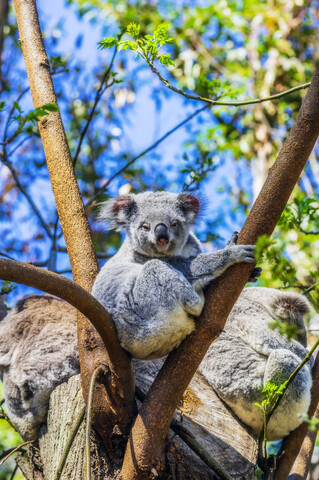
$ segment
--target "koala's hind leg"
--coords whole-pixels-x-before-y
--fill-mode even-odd
[[[203,308],[203,299],[197,294],[188,281],[182,274],[162,261],[153,259],[144,264],[139,273],[126,288],[117,307],[116,315],[112,315],[117,324],[119,336],[122,346],[135,357],[145,359],[160,358],[166,355],[174,348],[178,346],[185,337],[194,330],[194,321],[191,315],[198,316]]]
[[[312,384],[312,379],[310,371],[307,365],[305,365],[290,384],[269,422],[267,430],[267,438],[270,440],[275,440],[287,435],[292,430],[298,427],[302,421],[302,419],[307,413],[311,400],[310,392]],[[279,385],[285,382],[301,362],[301,359],[291,352],[285,349],[278,349],[271,352],[269,356],[265,372],[264,385],[269,381]]]

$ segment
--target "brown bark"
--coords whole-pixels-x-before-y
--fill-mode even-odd
[[[171,353],[151,388],[132,429],[126,451],[122,471],[122,479],[127,480],[146,478],[151,479],[163,474],[165,463],[165,442],[172,416],[180,399],[212,341],[221,333],[231,309],[248,279],[251,268],[250,264],[232,266],[208,289],[204,310],[197,322],[197,330],[187,338],[178,349]],[[291,131],[285,141],[274,165],[270,170],[266,182],[247,219],[239,236],[238,244],[254,244],[260,235],[271,235],[281,214],[309,156],[319,133],[319,70],[317,70]]]
[[[311,448],[312,450],[316,439],[313,440],[311,433],[307,438],[305,438],[308,432],[308,424],[304,422],[286,438],[284,439],[280,454],[278,456],[277,467],[274,476],[274,480],[286,480],[287,478],[290,480],[302,480],[308,476],[295,476],[304,473],[305,473],[310,464],[306,465],[306,460],[311,460]],[[319,354],[317,354],[315,364],[312,370],[313,384],[311,392],[311,403],[308,412],[308,417],[312,418],[315,414],[319,417]],[[298,459],[296,464],[294,465],[296,458]],[[314,444],[310,444],[312,440]],[[290,472],[292,476],[288,476]]]
[[[89,226],[81,196],[76,179],[69,149],[60,114],[56,112],[42,118],[39,122],[39,127],[59,216],[67,247],[74,279],[80,285],[87,290],[91,290],[98,268]],[[120,433],[127,434],[134,409],[133,396],[134,392],[132,375],[128,380],[131,369],[129,356],[126,354],[126,366],[123,370],[116,364],[110,362],[105,346],[94,328],[83,316],[78,316],[78,334],[81,374],[84,398],[87,398],[91,375],[99,363],[109,364],[109,375],[96,385],[93,410],[93,423],[112,452],[112,440],[121,438]],[[49,63],[43,43],[35,0],[14,0],[22,50],[24,55],[34,106],[39,107],[48,103],[57,103],[51,76]],[[117,435],[113,435],[114,424],[118,430]],[[120,349],[118,354],[124,358],[124,353]]]

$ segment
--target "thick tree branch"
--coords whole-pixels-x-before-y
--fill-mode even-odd
[[[164,458],[165,442],[172,416],[180,399],[212,341],[221,333],[231,309],[247,281],[251,270],[251,264],[238,264],[228,269],[223,276],[211,285],[206,295],[206,301],[202,315],[197,321],[197,330],[183,342],[179,348],[170,354],[150,389],[133,426],[125,455],[122,471],[122,479],[128,480],[145,478],[152,479],[154,470],[160,475],[164,468]],[[261,191],[243,227],[238,240],[239,244],[254,244],[260,235],[271,235],[308,158],[319,134],[319,68],[315,74],[313,80],[290,133],[286,139]]]
[[[74,280],[86,290],[91,291],[98,267],[88,221],[75,175],[72,161],[60,113],[56,112],[41,118],[38,123],[58,212],[71,264]],[[99,379],[94,397],[93,416],[93,424],[101,435],[110,456],[115,450],[115,445],[123,440],[129,429],[134,409],[134,383],[129,356],[124,356],[123,351],[118,348],[118,355],[122,356],[123,362],[118,363],[118,359],[114,358],[114,362],[109,363],[110,375]],[[21,45],[26,65],[34,107],[36,108],[49,103],[57,104],[48,60],[42,38],[35,0],[14,0]],[[101,363],[108,364],[108,356],[103,342],[92,325],[82,316],[78,316],[78,337],[82,384],[84,398],[87,399],[90,378],[97,365]],[[114,434],[114,425],[123,436]]]
[[[16,261],[0,258],[0,279],[26,285],[56,296],[64,300],[69,303],[86,316],[98,332],[107,348],[109,356],[112,362],[116,363],[121,362],[125,365],[127,355],[120,345],[118,340],[116,328],[110,315],[98,301],[85,289],[71,280],[58,274],[31,265]]]

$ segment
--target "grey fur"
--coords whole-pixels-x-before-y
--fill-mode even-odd
[[[0,322],[4,317],[5,319],[5,317],[7,313],[6,307],[4,302],[3,299],[2,295],[0,295]]]
[[[261,391],[266,380],[285,380],[308,351],[297,341],[289,342],[276,331],[268,329],[268,323],[277,317],[277,305],[281,304],[280,317],[284,321],[297,323],[300,328],[304,328],[302,316],[308,309],[308,303],[302,296],[271,289],[251,287],[244,290],[232,310],[222,334],[211,346],[199,368],[208,382],[242,420],[258,435],[262,425],[261,410],[254,406],[254,402],[260,402],[262,397]],[[76,337],[76,311],[66,303],[49,296],[32,296],[24,298],[23,309],[19,312],[16,307],[0,324],[0,377],[4,384],[6,405],[9,416],[16,426],[24,439],[35,439],[40,425],[45,419],[50,394],[56,386],[79,372],[79,368]],[[311,379],[310,370],[313,360],[302,369],[286,393],[273,419],[269,425],[269,438],[281,438],[301,423],[301,415],[307,411],[310,399]],[[163,361],[145,361],[134,360],[135,365],[153,378]],[[293,311],[293,317],[288,313]]]
[[[76,332],[76,310],[66,303],[48,295],[31,295],[23,299],[0,323],[0,378],[3,382],[5,395],[5,404],[9,418],[15,423],[23,440],[36,439],[39,426],[45,421],[50,394],[55,387],[79,372]]]
[[[308,352],[305,346],[305,327],[302,316],[309,311],[309,305],[305,297],[289,292],[282,292],[269,288],[253,287],[245,289],[229,315],[224,331],[211,346],[199,368],[209,383],[244,423],[252,428],[255,433],[260,434],[263,424],[263,415],[261,409],[254,402],[261,403],[263,399],[262,388],[268,380],[280,385],[288,378]],[[306,414],[310,403],[310,392],[312,384],[311,371],[313,364],[313,358],[311,358],[294,380],[288,389],[268,425],[267,434],[269,440],[275,440],[283,437],[299,425]],[[299,339],[289,341],[276,330],[271,330],[268,325],[274,319],[296,324],[300,328]]]
[[[92,293],[105,307],[111,314],[116,325],[122,346],[136,358],[149,359],[162,357],[178,346],[185,337],[192,332],[195,327],[194,317],[200,316],[203,306],[203,289],[214,279],[221,275],[229,266],[239,262],[254,263],[254,246],[236,245],[234,240],[223,250],[210,253],[202,253],[201,245],[190,229],[195,222],[200,210],[200,205],[197,198],[189,194],[176,194],[164,192],[148,193],[134,194],[107,201],[101,209],[100,218],[107,221],[112,228],[125,231],[127,236],[118,253],[104,265],[95,282]],[[158,232],[161,232],[163,245],[158,237]]]
[[[102,269],[95,282],[92,293],[110,312],[116,324],[121,343],[133,356],[144,359],[163,357],[175,347],[195,328],[196,318],[203,309],[203,290],[209,282],[220,275],[231,265],[238,262],[254,263],[254,246],[236,246],[237,234],[233,235],[231,242],[224,250],[211,253],[202,253],[201,245],[190,229],[195,222],[200,210],[198,200],[191,194],[147,193],[114,199],[104,204],[100,215],[114,228],[126,231],[127,237],[119,251]],[[262,426],[262,412],[253,403],[262,401],[262,386],[269,380],[280,382],[285,380],[306,354],[303,315],[308,309],[307,301],[300,295],[262,288],[248,288],[242,293],[231,312],[223,333],[211,346],[200,366],[200,370],[208,382],[242,420],[258,434]],[[0,324],[0,377],[4,384],[7,412],[24,439],[35,439],[39,426],[45,419],[50,393],[58,385],[79,371],[76,335],[76,311],[71,306],[53,297],[36,295],[24,298]],[[306,413],[310,401],[311,377],[311,362],[302,369],[289,388],[269,425],[268,434],[269,439],[281,438],[301,423],[300,414]],[[276,331],[270,330],[268,323],[275,318],[295,323],[301,331],[299,339],[289,342]],[[156,368],[157,362],[144,362],[146,371]]]

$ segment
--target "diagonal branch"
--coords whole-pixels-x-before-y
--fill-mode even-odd
[[[209,105],[205,105],[203,108],[198,109],[185,119],[167,132],[154,143],[134,158],[126,163],[123,167],[110,177],[110,178],[96,193],[86,204],[85,207],[87,207],[93,203],[101,194],[105,192],[113,180],[115,178],[122,173],[140,158],[155,148],[168,137],[200,113],[209,107]]]
[[[122,471],[122,480],[150,479],[154,468],[160,476],[165,466],[165,442],[172,416],[180,399],[211,343],[221,333],[232,307],[240,294],[250,275],[251,265],[245,264],[237,264],[226,271],[224,275],[212,284],[208,290],[203,313],[197,321],[197,330],[186,339],[179,348],[170,354],[150,389],[133,426],[125,455]],[[260,235],[271,235],[308,158],[319,134],[319,70],[318,68],[293,126],[280,151],[277,160],[270,170],[266,181],[239,236],[238,244],[254,244]]]
[[[96,108],[100,99],[105,91],[107,87],[106,83],[109,77],[115,58],[117,52],[117,48],[115,48],[113,54],[109,67],[106,70],[101,81],[99,88],[97,91],[94,103],[89,116],[85,125],[80,135],[80,137],[76,152],[73,159],[73,165],[75,166],[76,163],[81,150],[81,147],[87,131],[91,122]]]
[[[74,281],[90,292],[98,270],[98,266],[88,221],[76,178],[69,148],[60,113],[59,110],[41,118],[38,124],[46,158],[57,209],[70,259]],[[109,365],[110,374],[98,380],[94,397],[93,416],[93,424],[99,432],[110,455],[115,451],[114,446],[122,442],[130,426],[134,410],[134,380],[128,355],[123,356],[122,350],[117,347],[118,355],[123,357],[123,363],[114,358],[111,362],[102,339],[85,317],[78,315],[78,338],[82,386],[84,398],[87,399],[90,379],[93,371],[100,362]],[[21,45],[25,61],[34,108],[50,103],[58,105],[51,76],[49,62],[43,42],[35,0],[14,0]],[[118,428],[119,436],[114,434],[114,425]]]
[[[26,189],[21,183],[18,175],[14,167],[11,162],[5,157],[7,156],[0,153],[0,160],[10,171],[18,189],[24,196],[28,202],[31,208],[37,217],[42,227],[50,238],[52,238],[52,234],[49,227],[42,216],[39,210],[35,204],[32,198],[29,194]]]

